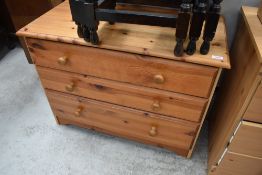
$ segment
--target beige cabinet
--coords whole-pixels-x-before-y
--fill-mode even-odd
[[[232,71],[230,70],[225,73],[225,83],[222,84],[219,94],[219,98],[216,104],[216,109],[210,123],[210,133],[208,171],[210,175],[262,175],[262,87],[261,83],[262,75],[262,60],[261,56],[262,50],[262,25],[257,16],[257,8],[251,7],[242,7],[241,20],[231,54]]]

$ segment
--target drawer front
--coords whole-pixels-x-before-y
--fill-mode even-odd
[[[202,97],[209,97],[218,69],[211,67],[176,61],[173,61],[151,57],[114,51],[103,49],[99,49],[91,47],[80,46],[48,41],[32,39],[28,39],[27,42],[31,55],[36,65],[74,72],[122,82],[127,82],[132,84],[155,88]]]
[[[77,124],[91,128],[105,131],[114,135],[117,135],[141,141],[147,143],[151,143],[158,146],[163,147],[177,151],[177,153],[186,156],[191,146],[197,130],[199,126],[195,123],[167,117],[128,108],[88,99],[87,98],[70,95],[64,93],[47,90],[46,92],[53,111],[58,118],[59,122],[64,120],[68,122],[68,124]]]
[[[262,158],[262,124],[258,124],[249,122],[242,122],[241,126],[240,126],[235,135],[229,147],[229,151],[235,152],[241,154],[245,154],[251,156],[258,157]]]
[[[210,173],[210,175],[261,175],[262,173],[262,159],[245,155],[235,153],[231,152],[228,152],[222,160],[222,161],[214,172]]]
[[[247,110],[244,115],[244,119],[250,121],[261,123],[262,123],[262,87],[261,82],[253,97],[250,104],[249,105],[247,109]]]
[[[196,122],[200,121],[207,102],[207,99],[185,95],[175,93],[161,90],[137,86],[132,85],[125,83],[114,82],[114,81],[96,78],[79,74],[71,73],[37,66],[37,68],[42,84],[45,88],[68,93],[102,101],[108,102],[120,105],[143,110],[151,112],[165,115],[183,119]]]

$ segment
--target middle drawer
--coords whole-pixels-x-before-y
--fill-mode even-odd
[[[37,66],[37,70],[38,72],[44,88],[86,97],[89,98],[107,102],[129,107],[165,115],[182,119],[195,122],[199,122],[200,121],[207,102],[207,99],[190,96],[161,90],[137,86],[126,83],[122,83],[93,77],[89,76],[61,71]]]

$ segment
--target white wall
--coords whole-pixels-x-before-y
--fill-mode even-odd
[[[237,24],[239,15],[240,13],[241,6],[245,5],[250,6],[259,6],[261,0],[224,0],[222,6],[222,12],[224,16],[225,16],[227,29],[229,46],[230,47],[234,38],[234,36],[236,29]]]

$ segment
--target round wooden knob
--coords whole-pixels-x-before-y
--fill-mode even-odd
[[[159,110],[160,109],[160,105],[159,101],[155,101],[152,105],[152,109],[155,110]]]
[[[65,86],[66,91],[71,92],[73,92],[75,87],[75,86],[74,82],[71,82],[71,83]]]
[[[157,135],[157,127],[156,126],[152,126],[149,132],[149,135],[153,137]]]
[[[78,107],[74,114],[76,117],[80,117],[83,110],[83,107]]]
[[[164,75],[159,74],[157,75],[155,75],[154,78],[154,82],[158,84],[163,84],[165,81],[164,77],[162,76]]]
[[[66,65],[68,61],[68,58],[64,56],[65,57],[62,57],[58,58],[58,64],[62,65]]]

